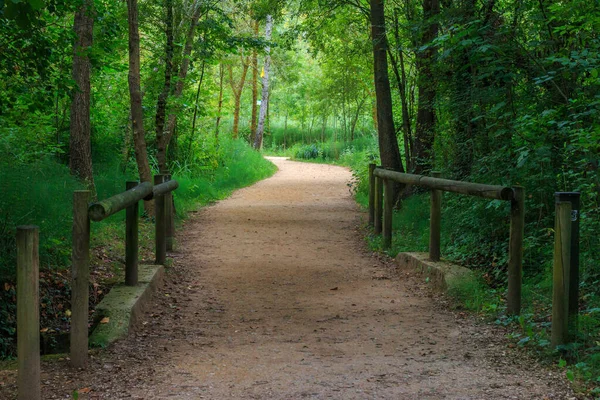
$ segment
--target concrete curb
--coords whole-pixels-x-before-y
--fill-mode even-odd
[[[108,318],[108,323],[99,323],[90,335],[89,342],[90,347],[105,347],[117,340],[128,335],[129,331],[134,325],[140,321],[144,310],[151,298],[153,291],[162,283],[164,276],[164,267],[161,265],[139,265],[138,275],[139,279],[138,285],[130,287],[123,284],[115,285],[96,308],[96,320],[100,321],[104,318]]]
[[[414,271],[428,278],[433,289],[443,292],[450,290],[462,283],[471,281],[475,283],[476,279],[472,271],[464,267],[443,260],[438,262],[434,262],[428,259],[428,253],[399,253],[396,258],[396,262],[400,270],[407,270]]]

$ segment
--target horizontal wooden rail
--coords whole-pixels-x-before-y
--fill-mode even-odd
[[[431,177],[397,172],[380,168],[374,169],[374,176],[390,180],[401,183],[426,187],[430,189],[439,190],[492,199],[510,201],[514,199],[514,193],[512,188],[500,186],[458,181]]]
[[[165,182],[154,186],[152,191],[153,193],[153,197],[156,196],[164,195],[175,190],[179,187],[179,183],[175,180],[169,180]]]
[[[518,315],[521,309],[522,265],[523,253],[524,215],[524,188],[517,186],[512,188],[508,187],[450,180],[439,178],[439,173],[432,172],[433,177],[403,173],[389,170],[370,164],[369,169],[369,223],[373,225],[375,234],[382,234],[382,244],[384,249],[390,248],[392,241],[392,209],[394,205],[395,197],[391,183],[395,182],[429,188],[431,192],[430,233],[429,254],[432,261],[440,261],[441,213],[441,192],[444,191],[496,200],[511,201],[510,224],[507,301],[507,314]],[[382,194],[382,187],[386,189]]]
[[[90,219],[97,222],[102,220],[134,204],[143,199],[147,198],[153,194],[153,185],[149,182],[143,182],[133,188],[104,200],[91,204],[88,209]]]

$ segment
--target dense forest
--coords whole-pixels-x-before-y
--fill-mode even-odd
[[[181,217],[199,201],[209,201],[273,173],[259,152],[323,162],[340,162],[352,167],[358,180],[351,185],[359,201],[365,201],[367,166],[371,161],[392,169],[426,175],[438,169],[446,178],[526,188],[526,215],[524,271],[526,311],[518,319],[503,317],[508,235],[507,204],[450,196],[444,197],[443,255],[479,271],[488,288],[475,307],[496,313],[500,324],[516,323],[518,344],[549,353],[548,334],[555,191],[581,191],[581,300],[580,337],[560,354],[575,365],[571,371],[591,381],[600,377],[600,238],[600,125],[597,118],[600,110],[600,6],[597,1],[511,0],[253,0],[128,0],[124,3],[99,0],[0,0],[0,222],[0,356],[10,356],[14,350],[14,227],[30,222],[41,226],[43,269],[48,275],[48,297],[41,313],[69,325],[63,310],[52,308],[53,296],[67,296],[70,236],[70,198],[72,190],[86,186],[102,197],[121,191],[127,177],[149,182],[153,173],[168,170],[183,183],[177,198]],[[415,190],[401,192],[396,224],[405,234],[395,238],[392,254],[402,250],[424,250],[427,243],[427,196]],[[98,228],[107,240],[116,233],[110,221]],[[146,204],[145,211],[150,225],[153,206]]]

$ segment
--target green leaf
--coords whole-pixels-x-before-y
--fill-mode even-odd
[[[566,367],[567,363],[566,360],[565,360],[561,358],[559,361],[558,365],[561,369],[562,368]]]
[[[573,371],[571,370],[567,370],[566,375],[567,379],[572,382],[573,382],[575,378],[574,375]]]

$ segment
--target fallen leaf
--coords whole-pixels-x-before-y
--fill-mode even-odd
[[[67,317],[71,317],[72,313],[70,309],[69,311],[68,308],[65,312],[65,316]]]
[[[8,283],[5,283],[4,286],[5,291],[9,291],[11,287],[12,286]]]
[[[40,330],[40,333],[44,333],[48,331],[48,328],[44,328]]]
[[[338,287],[335,287],[333,288],[329,289],[333,291],[338,290]]]
[[[85,388],[79,389],[78,392],[79,394],[83,394],[91,392],[91,388],[87,387]]]
[[[110,320],[109,317],[104,317],[100,322],[101,324],[105,324],[109,323]]]

